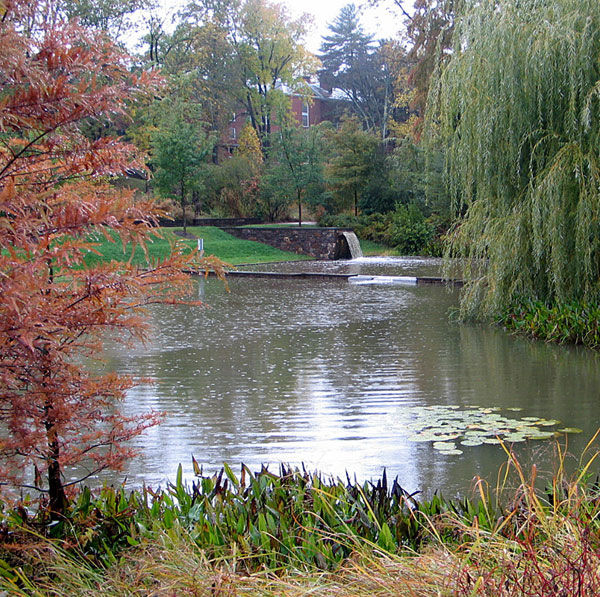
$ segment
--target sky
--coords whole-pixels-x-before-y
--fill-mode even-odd
[[[305,13],[312,15],[314,20],[305,40],[305,45],[309,51],[317,53],[321,43],[321,37],[328,33],[328,24],[332,23],[338,15],[341,8],[353,0],[272,0],[287,6],[292,17],[298,17]],[[394,5],[393,0],[380,0],[377,7],[367,7],[362,8],[363,15],[361,19],[365,32],[374,35],[375,39],[390,38],[397,38],[399,30],[403,28],[404,17]],[[165,12],[170,12],[184,4],[186,0],[161,0],[161,4]],[[410,13],[412,9],[412,0],[404,0],[405,7]],[[361,6],[366,4],[366,0],[354,0],[355,5]]]
[[[343,6],[347,4],[352,0],[278,0],[288,7],[292,16],[297,17],[304,13],[313,15],[314,21],[306,40],[306,48],[313,52],[318,52],[322,36],[328,34],[328,25],[334,21]],[[375,39],[390,38],[397,38],[399,30],[403,28],[404,17],[390,0],[382,0],[377,7],[363,7],[361,21],[366,32],[374,35]],[[360,6],[364,4],[357,0],[356,4]],[[406,2],[407,8],[413,2]]]

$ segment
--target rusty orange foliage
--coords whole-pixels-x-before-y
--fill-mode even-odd
[[[95,375],[83,366],[84,357],[97,355],[108,330],[125,341],[144,338],[144,307],[153,302],[178,302],[189,292],[189,279],[181,271],[199,266],[199,255],[186,255],[176,245],[170,258],[142,269],[116,262],[88,268],[83,259],[92,246],[88,240],[91,234],[116,232],[122,242],[143,247],[154,234],[161,212],[151,200],[135,198],[131,192],[110,187],[106,178],[133,169],[145,169],[135,148],[114,138],[88,139],[81,132],[81,125],[92,119],[108,119],[125,116],[125,103],[142,93],[155,93],[161,82],[155,73],[131,74],[127,57],[106,36],[45,16],[45,4],[36,0],[6,0],[0,4],[0,483],[5,486],[23,482],[23,473],[36,470],[27,483],[48,494],[50,510],[59,513],[66,505],[65,467],[82,464],[92,474],[107,467],[118,468],[131,453],[125,442],[160,420],[158,413],[126,418],[117,407],[134,380],[113,374]]]

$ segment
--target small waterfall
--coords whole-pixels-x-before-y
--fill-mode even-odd
[[[363,257],[363,254],[360,245],[359,241],[355,233],[351,231],[343,231],[342,234],[346,240],[349,248],[351,259],[355,259]]]

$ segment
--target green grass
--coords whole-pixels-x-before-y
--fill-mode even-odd
[[[281,250],[258,242],[238,239],[216,227],[187,227],[189,232],[204,240],[204,255],[213,255],[225,262],[234,265],[250,263],[262,263],[284,261],[307,260],[311,257]],[[172,243],[176,241],[182,242],[189,246],[191,250],[197,246],[197,240],[182,239],[174,234],[174,230],[181,230],[181,228],[162,228],[161,233],[164,238],[155,238],[148,245],[148,252],[151,259],[165,258],[169,254]],[[101,255],[90,254],[86,260],[89,265],[108,260],[124,261],[129,259],[131,248],[124,250],[120,242],[110,242],[101,237],[96,248]],[[146,259],[142,251],[138,247],[133,260],[134,264],[145,265]]]
[[[383,255],[390,256],[401,255],[392,248],[376,242],[368,240],[361,239],[360,244],[363,255],[368,256],[374,256]]]
[[[204,240],[204,250],[206,255],[214,255],[224,261],[233,265],[249,263],[260,263],[284,261],[308,260],[312,257],[291,252],[284,251],[259,242],[239,239],[216,227],[187,227],[189,232]]]

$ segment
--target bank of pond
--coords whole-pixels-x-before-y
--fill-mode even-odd
[[[564,454],[559,450],[556,475],[544,488],[536,487],[535,470],[524,472],[509,446],[505,446],[507,460],[495,488],[476,483],[473,499],[447,499],[437,494],[427,500],[405,491],[397,481],[385,477],[361,483],[349,478],[335,479],[297,468],[253,471],[243,465],[235,472],[226,464],[217,474],[205,475],[194,460],[195,480],[186,484],[180,466],[175,480],[162,490],[105,487],[95,493],[84,487],[73,499],[63,517],[50,516],[42,504],[26,500],[13,507],[3,504],[0,551],[0,588],[12,595],[325,595],[592,595],[600,592],[600,500],[598,484],[589,476],[590,460],[570,479],[564,471]]]

